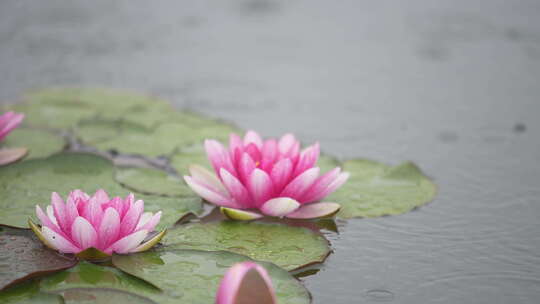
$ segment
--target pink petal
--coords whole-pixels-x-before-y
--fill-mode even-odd
[[[85,206],[81,215],[89,221],[93,226],[98,227],[99,227],[101,221],[103,216],[103,212],[100,201],[99,200],[91,198]]]
[[[54,214],[57,220],[59,227],[68,235],[70,235],[71,231],[71,223],[68,222],[67,217],[65,205],[63,200],[59,195],[58,193],[54,192],[51,195],[51,202],[54,212]]]
[[[115,209],[119,215],[120,219],[125,215],[124,209],[127,211],[129,209],[129,205],[128,204],[124,204],[124,200],[120,197],[114,197],[111,201],[104,206],[102,207],[109,208],[109,207]]]
[[[249,143],[245,149],[244,148],[245,153],[249,154],[249,155],[253,161],[255,161],[256,166],[260,165],[261,157],[261,153],[259,149],[255,144],[251,143],[250,144]]]
[[[70,227],[75,219],[75,218],[79,216],[79,214],[77,206],[77,201],[82,200],[79,198],[76,199],[78,200],[74,200],[70,197],[68,197],[66,204],[65,213],[66,225]]]
[[[245,134],[244,139],[243,143],[245,147],[252,143],[259,149],[261,149],[263,145],[263,143],[262,139],[258,133],[254,131],[250,130]]]
[[[231,156],[235,157],[236,151],[238,148],[240,151],[243,150],[243,142],[241,138],[241,137],[236,134],[232,133],[234,134],[230,134],[229,147],[229,151],[231,154]],[[235,162],[239,159],[234,158],[234,161],[232,162]]]
[[[97,233],[93,226],[83,217],[80,216],[75,219],[71,228],[71,236],[73,241],[83,250],[92,247],[97,247]]]
[[[144,212],[141,216],[141,217],[135,229],[135,231],[139,230],[153,217],[153,213],[151,212]]]
[[[71,191],[69,195],[68,196],[67,202],[71,202],[75,203],[79,200],[81,200],[88,201],[90,198],[90,196],[84,192],[79,189],[78,189]]]
[[[326,189],[322,191],[315,197],[310,201],[317,201],[322,199],[339,188],[340,187],[346,182],[349,177],[349,173],[348,172],[344,172],[340,174],[339,174],[337,178],[328,185]]]
[[[13,112],[8,112],[0,116],[0,141],[4,139],[7,135],[8,134],[21,123],[24,118],[24,114],[17,113]]]
[[[220,283],[216,296],[216,304],[258,303],[259,304],[273,304],[277,303],[271,280],[265,269],[261,266],[253,262],[243,262],[234,265],[228,270]]]
[[[304,193],[315,182],[317,178],[319,173],[319,167],[315,167],[307,170],[292,180],[285,188],[281,193],[280,196],[285,197],[289,197],[297,199],[301,197]]]
[[[308,204],[304,205],[295,211],[291,213],[286,215],[287,218],[300,219],[310,219],[323,217],[331,215],[335,213],[340,210],[340,205],[336,203],[330,202],[321,202],[317,203]]]
[[[288,214],[293,212],[300,207],[300,203],[293,199],[286,197],[279,197],[281,198],[276,198],[269,200],[262,205],[260,209],[265,215],[279,217],[284,216]]]
[[[145,239],[148,234],[148,230],[140,230],[130,234],[124,237],[112,244],[109,248],[104,251],[107,252],[114,252],[122,254],[128,253],[132,250],[136,248]]]
[[[288,134],[283,135],[279,141],[278,146],[279,146],[279,150],[281,153],[282,154],[288,154],[291,149],[297,142],[297,141],[293,134],[288,133]]]
[[[266,172],[262,170],[257,168],[252,173],[248,181],[247,186],[253,200],[254,205],[249,207],[258,207],[272,196],[274,192],[274,187],[272,181],[269,176]]]
[[[303,203],[311,202],[316,201],[327,188],[339,175],[341,171],[341,168],[337,167],[326,173],[318,178],[308,191],[305,192],[305,193],[299,201]]]
[[[216,175],[205,168],[201,166],[197,165],[189,165],[189,172],[191,173],[191,177],[200,184],[206,185],[206,186],[223,195],[224,196],[228,196],[228,192],[222,183]]]
[[[28,153],[28,149],[26,148],[4,148],[0,149],[0,166],[6,165],[12,163],[13,163],[21,159]]]
[[[47,227],[55,232],[64,236],[65,238],[65,235],[57,225],[48,217],[38,205],[36,205],[36,214],[39,219],[41,223],[42,227]]]
[[[220,172],[220,176],[223,183],[227,189],[229,194],[233,197],[236,202],[247,208],[252,200],[247,189],[244,186],[239,180],[226,170],[223,167]]]
[[[137,200],[130,209],[126,212],[125,216],[121,220],[120,235],[123,236],[132,233],[137,225],[144,210],[144,202],[141,200]]]
[[[54,223],[59,229],[58,223],[55,216],[54,215],[54,211],[51,205],[48,205],[46,208],[46,212],[47,216],[53,224]]]
[[[319,143],[314,144],[314,145],[307,148],[302,152],[298,162],[295,168],[294,174],[292,175],[296,176],[300,174],[306,170],[313,167],[316,163],[319,157],[320,151]]]
[[[162,213],[163,212],[159,211],[154,215],[144,224],[143,224],[141,228],[140,228],[136,230],[144,229],[142,230],[146,230],[149,232],[153,231],[155,227],[159,222],[161,218]]]
[[[98,242],[99,244],[97,248],[101,250],[105,249],[110,246],[111,243],[117,240],[120,230],[120,216],[115,208],[110,207],[105,210],[102,220],[98,229],[98,235],[99,239]]]
[[[102,189],[98,189],[95,194],[90,198],[90,202],[95,202],[100,205],[106,203],[110,201],[108,194]]]
[[[223,167],[230,172],[235,173],[235,169],[228,151],[224,148],[222,144],[214,140],[205,140],[205,147],[208,158],[215,170],[218,175],[219,173],[219,169]]]
[[[48,240],[48,242],[61,252],[66,253],[77,253],[81,251],[81,249],[71,242],[45,225],[42,229],[42,233],[44,237]]]
[[[271,139],[264,142],[262,150],[261,163],[259,167],[263,170],[269,173],[270,173],[276,160],[277,160],[279,153],[278,144],[276,140],[272,139]]]
[[[290,159],[284,158],[277,162],[274,166],[270,174],[276,191],[278,193],[280,193],[285,185],[289,182],[292,174],[293,165]]]
[[[246,183],[254,169],[256,168],[256,165],[254,161],[248,153],[243,153],[238,164],[238,176],[243,183]]]
[[[204,199],[209,202],[217,205],[222,206],[234,208],[241,208],[241,206],[233,201],[231,198],[223,196],[223,195],[209,188],[205,185],[199,183],[193,179],[189,176],[184,176],[184,179],[190,188],[196,193]]]

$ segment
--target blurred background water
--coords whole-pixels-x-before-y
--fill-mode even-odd
[[[179,108],[186,108],[231,121],[271,137],[290,131],[307,143],[320,140],[324,151],[343,158],[366,157],[393,164],[409,159],[417,163],[440,187],[435,202],[405,215],[373,219],[359,219],[338,222],[340,234],[330,236],[335,251],[318,274],[303,279],[318,303],[538,303],[540,299],[540,70],[540,2],[535,0],[385,1],[242,0],[232,1],[58,1],[1,0],[0,4],[0,101],[15,101],[24,90],[58,85],[133,88],[169,99]]]

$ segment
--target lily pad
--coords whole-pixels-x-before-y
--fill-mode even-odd
[[[170,163],[173,168],[176,169],[179,175],[189,175],[189,165],[196,164],[202,166],[212,171],[213,170],[207,157],[203,144],[198,144],[190,146],[184,148],[176,154],[173,155],[170,159]]]
[[[193,193],[183,180],[164,171],[155,169],[145,168],[116,168],[115,179],[126,188],[131,189],[140,193],[154,194],[170,196],[185,197],[192,197]]]
[[[316,165],[320,168],[320,173],[325,173],[337,167],[341,167],[342,165],[340,161],[333,157],[328,155],[322,154],[319,158]]]
[[[37,158],[41,158],[46,157],[63,150],[66,145],[66,141],[63,137],[47,131],[38,129],[18,128],[13,131],[0,145],[0,148],[9,147],[7,148],[23,147],[28,149],[28,153],[25,159],[27,160]]]
[[[63,296],[64,303],[81,303],[104,304],[114,303],[119,304],[155,304],[156,302],[150,300],[150,299],[131,293],[123,291],[104,288],[75,288],[64,290],[58,293]]]
[[[55,252],[44,247],[31,231],[0,226],[0,290],[10,285],[32,277],[73,267],[77,262],[76,258],[59,255]]]
[[[322,263],[331,252],[328,242],[324,237],[308,229],[275,223],[251,222],[221,221],[220,222],[198,223],[183,225],[169,231],[163,241],[167,248],[205,250],[209,251],[224,250],[248,256],[254,260],[271,262],[289,271],[298,269],[304,266],[316,263]]]
[[[21,283],[7,289],[0,291],[0,303],[5,304],[64,304],[63,298],[59,295],[57,295],[40,292],[38,282],[34,280],[30,280],[23,283]]]
[[[359,159],[344,162],[344,170],[351,174],[349,180],[337,191],[324,200],[338,202],[343,207],[337,216],[343,218],[366,217],[377,217],[387,215],[395,215],[404,213],[430,202],[436,194],[436,186],[429,178],[425,176],[415,164],[409,162],[393,167],[374,161]]]
[[[116,291],[123,291],[145,297],[156,297],[163,293],[156,287],[143,280],[111,267],[97,265],[87,262],[81,261],[76,267],[51,275],[42,279],[40,283],[40,290],[45,292],[54,293],[60,293],[66,290],[70,290],[82,288],[87,289],[98,289],[105,288]]]
[[[64,196],[74,189],[80,189],[88,193],[92,193],[101,188],[106,189],[109,194],[116,196],[124,196],[130,193],[113,179],[114,169],[110,161],[96,155],[79,153],[61,153],[45,159],[35,159],[0,168],[0,223],[17,227],[27,227],[27,221],[29,217],[34,217],[36,204],[49,205],[51,192],[57,192]],[[189,198],[171,198],[152,195],[142,195],[136,194],[136,197],[145,201],[145,210],[150,211],[162,210],[164,215],[159,226],[161,228],[169,226],[189,212],[201,212],[201,200],[195,197]]]
[[[193,125],[189,125],[183,122],[166,122],[158,126],[154,129],[150,130],[134,123],[120,127],[119,131],[111,129],[111,133],[116,132],[120,132],[118,136],[102,140],[91,145],[96,147],[97,149],[106,151],[111,150],[127,154],[136,154],[154,157],[163,155],[167,156],[172,154],[176,150],[196,143],[201,145],[203,140],[210,137],[226,138],[234,129],[226,124],[219,124],[215,123],[207,126]],[[78,135],[84,143],[90,142],[83,133]],[[95,133],[91,135],[95,138]]]
[[[236,263],[251,259],[247,257],[229,252],[220,251],[172,250],[149,251],[134,255],[113,255],[113,264],[120,269],[133,275],[148,281],[162,289],[167,296],[179,303],[213,303],[220,280],[229,267]],[[284,304],[291,304],[310,303],[310,297],[309,293],[302,284],[286,271],[273,264],[261,262],[262,266],[266,268],[273,282],[279,303]]]

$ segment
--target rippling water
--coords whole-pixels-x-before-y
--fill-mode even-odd
[[[317,274],[304,278],[317,303],[537,303],[540,298],[540,142],[538,117],[540,107],[540,6],[537,1],[406,1],[284,1],[262,0],[210,1],[39,1],[12,0],[0,2],[0,99],[13,100],[25,89],[54,85],[97,85],[138,88],[173,100],[176,105],[233,121],[243,127],[256,129],[271,137],[291,130],[307,142],[320,140],[324,151],[346,158],[363,156],[390,163],[413,160],[438,183],[439,193],[434,202],[402,216],[338,221],[339,234],[329,234],[335,251]]]

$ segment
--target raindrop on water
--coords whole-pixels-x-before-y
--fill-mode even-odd
[[[374,289],[370,290],[365,293],[365,297],[368,301],[377,302],[389,302],[393,301],[395,297],[393,293],[387,290],[381,289]]]

